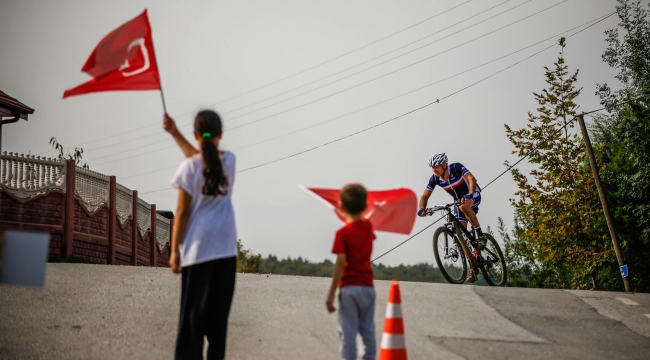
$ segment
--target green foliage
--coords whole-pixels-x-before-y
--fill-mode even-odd
[[[650,272],[650,184],[650,108],[649,104],[650,92],[650,12],[642,8],[639,1],[620,0],[616,10],[620,20],[619,27],[606,32],[608,46],[602,57],[604,62],[619,72],[616,76],[623,86],[615,92],[607,84],[597,85],[597,94],[610,114],[594,116],[594,123],[590,129],[598,150],[601,176],[608,195],[608,201],[620,240],[624,258],[629,267],[631,284],[634,291],[650,292],[650,280],[647,276]],[[609,273],[617,279],[616,284],[609,283],[619,289],[620,278],[617,267],[613,267],[598,275],[598,279],[606,279]]]
[[[70,154],[69,151],[64,155],[64,147],[57,141],[55,137],[52,137],[48,143],[53,146],[58,152],[58,159],[65,160],[69,159],[74,160],[76,166],[80,166],[85,169],[89,169],[89,166],[85,163],[81,164],[83,151],[83,148],[79,147],[74,148],[73,154]]]
[[[564,37],[558,42],[562,50],[561,55],[552,68],[545,67],[545,77],[548,88],[533,94],[538,103],[537,114],[528,113],[528,124],[522,129],[514,130],[505,124],[507,137],[516,149],[513,153],[521,157],[536,149],[529,157],[529,161],[534,168],[527,177],[515,167],[510,171],[518,188],[515,199],[511,199],[517,221],[513,234],[506,246],[509,258],[508,267],[520,276],[512,276],[511,282],[524,281],[520,285],[543,287],[584,289],[591,285],[592,275],[604,267],[609,267],[615,260],[611,244],[603,233],[604,218],[586,154],[583,139],[577,135],[571,120],[577,113],[578,107],[574,100],[579,96],[581,89],[575,89],[578,72],[570,73],[563,57],[563,50],[566,44]],[[500,229],[504,237],[508,235],[504,229]]]
[[[302,257],[298,257],[293,259],[289,257],[285,259],[279,260],[275,255],[269,255],[269,257],[262,259],[262,267],[266,273],[286,275],[326,277],[331,277],[333,272],[334,263],[327,259],[318,263],[312,263]],[[428,282],[434,282],[447,283],[440,273],[439,269],[431,264],[423,263],[412,265],[386,266],[382,264],[373,264],[374,280],[388,280],[397,279],[401,281]],[[485,284],[481,282],[479,284]]]
[[[236,261],[236,266],[237,272],[244,273],[262,273],[262,264],[261,255],[254,255],[249,249],[245,249],[240,239],[238,239],[237,242],[238,253]]]
[[[313,276],[318,277],[331,277],[334,265],[332,261],[328,260],[318,263],[311,263],[302,257],[298,257],[293,259],[289,257],[285,259],[279,260],[275,255],[269,255],[268,258],[262,259],[262,265],[266,273],[285,275]]]

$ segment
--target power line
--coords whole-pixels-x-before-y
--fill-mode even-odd
[[[373,104],[368,106],[318,123],[287,133],[271,138],[236,148],[233,151],[239,150],[261,144],[303,131],[356,113],[396,99],[424,89],[474,70],[517,53],[532,47],[548,41],[568,32],[584,26],[590,23],[603,18],[602,16],[598,18],[590,21],[547,38],[535,43],[510,53],[481,64],[450,76],[421,87],[382,101]],[[610,16],[614,13],[605,16]]]
[[[446,50],[417,61],[408,65],[361,83],[345,89],[317,99],[289,109],[237,126],[230,128],[230,131],[274,117],[320,101],[364,85],[393,74],[410,67],[418,64],[459,47],[483,37],[528,18],[538,14],[569,0],[565,0],[561,2],[536,13],[519,20],[493,31]],[[350,77],[370,69],[368,68],[322,86],[308,91],[309,92],[322,88],[336,82]],[[391,60],[378,64],[372,67],[381,65]],[[298,96],[308,93],[306,92],[296,96]]]
[[[384,37],[367,44],[343,54],[288,76],[267,84],[245,92],[228,99],[221,100],[210,105],[212,106],[232,100],[267,87],[281,82],[319,67],[371,46],[405,31],[431,20],[460,7],[472,1],[473,0],[469,0],[433,16],[390,34]],[[76,145],[77,147],[91,143],[116,137],[121,135],[160,124],[156,122],[134,129],[98,139]],[[176,115],[175,117],[181,117],[192,113],[188,112],[180,115]],[[48,150],[41,153],[47,153],[54,150]]]
[[[228,129],[230,131],[277,116],[331,97],[364,85],[425,61],[460,47],[496,32],[520,22],[563,3],[567,0],[561,2],[499,28],[479,36],[433,55],[406,66],[380,76],[326,96],[268,116]],[[365,71],[384,64],[400,57],[446,38],[491,19],[526,3],[523,3],[494,16],[477,23],[423,46],[363,70],[308,91],[302,93],[274,104],[268,106],[272,106],[295,98],[330,85],[337,82],[361,73]],[[154,144],[167,141],[164,139],[149,144],[140,146],[133,149],[111,154],[101,157],[104,158],[117,155],[141,148],[147,147]],[[119,143],[98,148],[99,149],[131,142],[131,140],[127,140]],[[104,162],[97,165],[119,161],[120,159]],[[191,124],[185,124],[179,127],[189,126]],[[149,137],[154,135],[150,135],[141,138]],[[227,122],[235,118],[224,121]]]
[[[441,98],[410,111],[385,121],[345,136],[294,154],[285,157],[238,171],[238,173],[250,170],[290,158],[331,144],[372,129],[396,120],[402,117],[427,107],[431,105],[439,103],[440,100],[444,100],[480,83],[515,66],[555,46],[556,45],[551,45],[521,60],[510,65],[505,68],[494,73],[486,77],[447,95]],[[595,23],[567,37],[569,38],[578,34],[581,32],[586,30],[604,20],[611,15],[610,15]]]
[[[268,165],[288,159],[332,144],[383,125],[430,106],[439,103],[440,99],[446,99],[476,85],[525,61],[555,46],[555,44],[543,49],[494,73],[456,91],[434,101],[382,122],[347,135],[305,150],[271,161],[237,171],[238,173],[250,170]],[[592,27],[613,15],[615,13],[610,13],[594,23],[567,37],[568,38],[572,37]],[[141,193],[146,194],[169,190],[174,188],[165,188]]]
[[[492,7],[442,29],[419,39],[397,48],[383,54],[357,64],[353,66],[337,72],[318,79],[309,83],[299,86],[289,90],[241,107],[224,112],[224,115],[249,107],[285,94],[331,77],[355,68],[359,66],[373,61],[377,59],[402,49],[421,41],[434,35],[442,32],[473,18],[483,14],[495,8],[504,4],[511,0],[507,0]],[[459,32],[444,37],[433,42],[398,56],[399,57],[403,56],[412,52],[424,48]],[[503,12],[482,21],[484,22],[504,13],[514,9],[527,3],[533,0],[529,0]],[[458,32],[463,31],[481,23],[477,23]],[[229,120],[233,120],[237,118],[251,113],[251,112],[244,114]],[[254,112],[263,109],[263,108],[252,111]]]
[[[528,16],[500,28],[485,34],[444,51],[417,61],[406,66],[400,68],[367,81],[318,99],[296,107],[237,126],[230,129],[231,130],[245,126],[282,114],[347,91],[385,77],[438,56],[459,47],[510,26],[550,9],[563,3],[569,0],[563,0],[561,2]],[[520,4],[501,13],[470,26],[441,38],[430,43],[364,69],[353,73],[336,80],[274,103],[229,119],[225,122],[228,122],[244,116],[288,101],[344,80],[365,72],[369,70],[380,66],[437,42],[443,40],[484,22],[524,4]],[[327,77],[317,80],[318,81],[327,78]],[[342,71],[346,71],[353,68],[350,68]]]
[[[285,77],[252,90],[250,90],[225,100],[221,100],[215,103],[211,104],[212,106],[235,99],[255,91],[260,90],[269,86],[273,85],[309,71],[321,66],[368,47],[414,27],[442,15],[455,9],[470,2],[472,0],[469,0],[443,12],[412,25],[393,33],[380,39],[336,57],[301,71]]]
[[[373,262],[373,263],[380,258],[391,252],[399,247],[412,239],[432,226],[437,223],[441,220],[446,216],[443,216],[427,226],[418,232],[402,242],[379,256],[372,260],[370,261]]]

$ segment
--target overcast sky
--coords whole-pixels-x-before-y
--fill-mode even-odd
[[[557,42],[563,31],[567,37],[593,23],[568,31],[614,11],[616,0],[492,0],[308,1],[300,0],[174,1],[0,0],[0,89],[36,110],[27,120],[3,127],[2,151],[56,156],[47,143],[53,135],[66,147],[81,146],[90,169],[118,177],[117,182],[139,192],[143,199],[161,209],[175,209],[177,192],[166,188],[183,155],[160,126],[163,111],[159,91],[107,92],[62,99],[63,92],[90,79],[79,71],[98,42],[112,30],[148,9],[167,109],[188,136],[197,110],[208,108],[219,111],[226,124],[221,148],[234,151],[239,172],[235,178],[234,200],[239,238],[255,253],[306,258],[314,262],[329,258],[335,231],[342,225],[331,210],[298,187],[339,188],[349,182],[361,182],[370,190],[410,187],[419,197],[432,173],[426,162],[432,153],[446,152],[451,162],[462,162],[484,186],[505,170],[504,161],[516,162],[502,124],[518,128],[526,125],[527,114],[538,106],[531,94],[545,88],[543,66],[551,67],[561,51],[557,45],[502,72],[497,73]],[[605,48],[604,31],[615,27],[619,19],[615,15],[568,39],[564,57],[571,70],[580,69],[578,86],[585,87],[577,102],[585,112],[602,107],[594,94],[596,82],[614,84],[614,71],[600,60]],[[508,174],[485,189],[479,216],[482,225],[495,227],[499,215],[511,226],[514,214],[508,200],[517,189]],[[392,265],[434,261],[430,242],[437,224],[378,261]],[[409,237],[380,232],[374,247],[374,258]],[[274,162],[406,114],[393,121],[290,158]],[[437,188],[430,200],[430,205],[447,202],[452,198]],[[435,218],[417,219],[412,234],[429,225]],[[530,47],[488,64],[481,65],[526,47]],[[440,102],[411,113],[439,98]]]

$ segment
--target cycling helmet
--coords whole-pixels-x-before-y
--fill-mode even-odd
[[[439,153],[441,154],[436,154],[430,157],[428,162],[430,167],[432,167],[443,164],[448,162],[448,159],[445,153]]]

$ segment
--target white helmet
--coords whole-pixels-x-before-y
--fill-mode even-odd
[[[430,157],[428,163],[430,167],[434,167],[434,166],[443,164],[448,162],[448,159],[445,153],[439,153],[441,154],[436,154]]]

